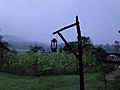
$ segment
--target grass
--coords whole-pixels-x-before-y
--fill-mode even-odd
[[[42,76],[38,77],[28,76],[20,76],[3,73],[0,73],[0,90],[79,90],[79,76],[75,75],[71,75],[55,76]],[[99,74],[96,74],[88,73],[86,74],[85,75],[85,80],[86,90],[96,90],[101,87],[102,87],[103,83],[98,80],[97,79],[97,78]]]

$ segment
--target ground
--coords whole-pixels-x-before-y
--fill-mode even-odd
[[[38,77],[28,76],[21,76],[8,74],[4,73],[0,73],[0,90],[79,90],[79,76],[77,75],[69,75],[53,76],[42,76]],[[99,88],[103,88],[104,84],[98,80],[97,79],[99,74],[93,73],[86,73],[85,76],[85,82],[86,90],[97,90]]]
[[[116,75],[117,76],[120,76],[120,69],[116,69],[118,70],[115,70],[106,75],[106,80],[115,80]]]

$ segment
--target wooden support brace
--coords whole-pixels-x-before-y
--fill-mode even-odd
[[[68,43],[62,35],[63,34],[59,33],[58,34],[64,42],[69,48],[72,53],[78,58],[79,58],[79,55],[75,52],[73,50],[69,43]]]

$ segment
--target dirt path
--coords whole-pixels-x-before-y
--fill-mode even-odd
[[[113,71],[108,74],[107,74],[105,78],[107,79],[105,80],[115,80],[116,75],[117,76],[120,76],[120,69],[116,69],[118,70]]]

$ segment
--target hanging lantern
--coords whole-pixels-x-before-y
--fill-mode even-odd
[[[57,52],[57,41],[54,37],[51,41],[51,51],[53,52]]]

